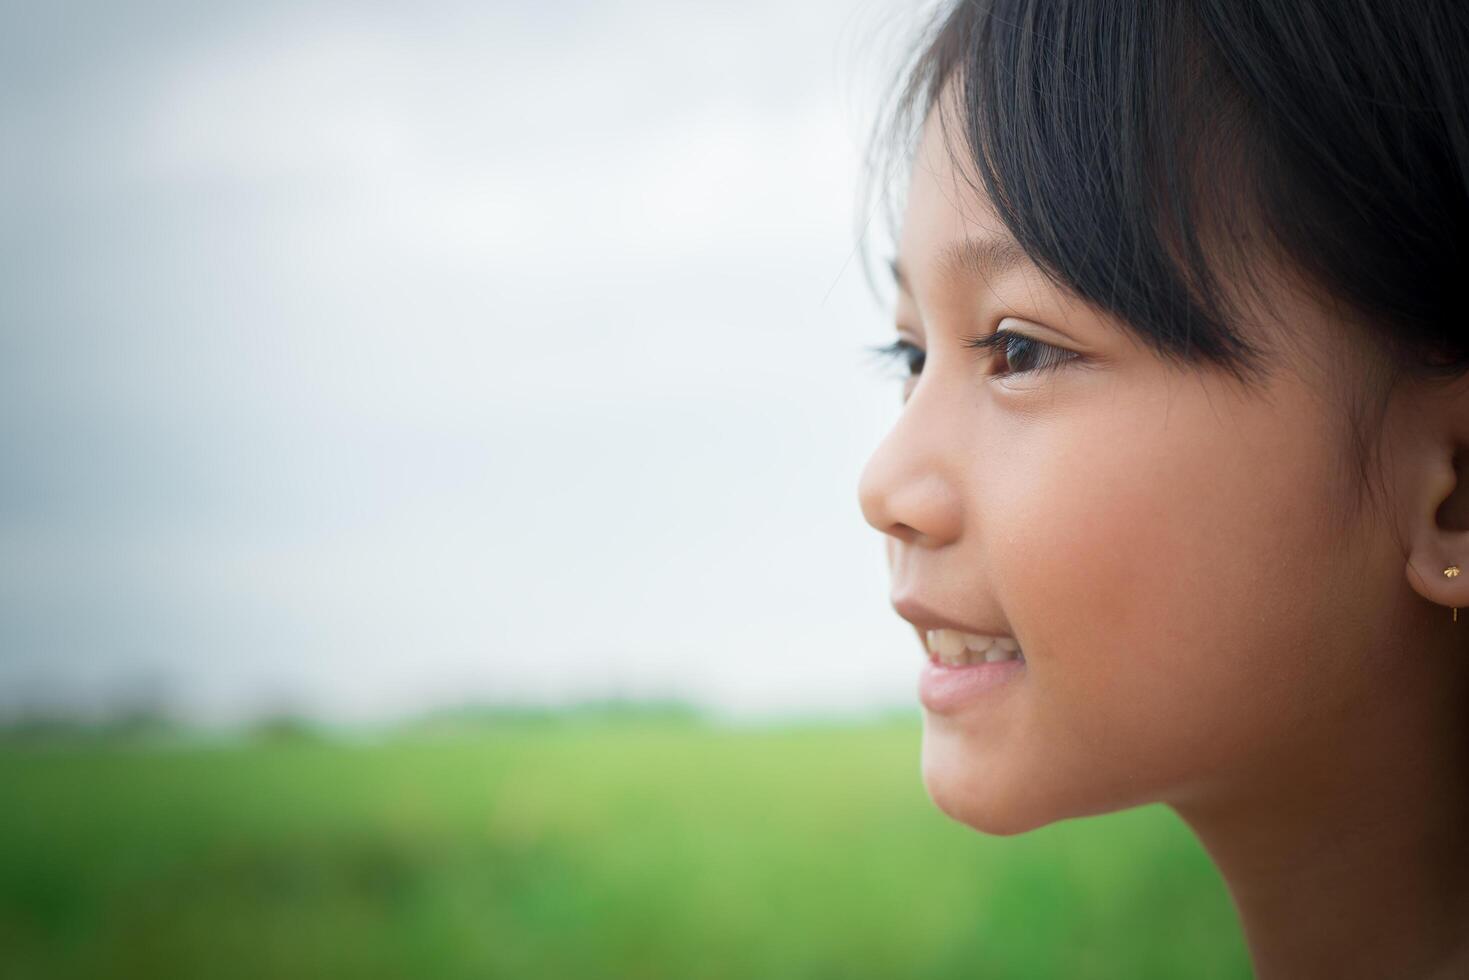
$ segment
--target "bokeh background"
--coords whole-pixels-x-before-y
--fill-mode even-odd
[[[1224,977],[1248,975],[1226,892],[1184,828],[1158,808],[1060,824],[1017,839],[986,839],[938,815],[918,779],[917,643],[888,605],[882,544],[856,505],[859,469],[899,410],[896,377],[868,349],[890,338],[890,297],[863,260],[891,248],[886,225],[859,202],[859,171],[877,104],[930,4],[843,0],[729,2],[53,2],[0,2],[0,922],[0,976]]]

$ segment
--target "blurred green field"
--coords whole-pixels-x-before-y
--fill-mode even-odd
[[[634,718],[410,729],[372,741],[302,737],[207,742],[194,739],[0,745],[0,978],[626,977],[631,978],[1243,978],[1251,972],[1224,885],[1186,828],[1161,806],[1061,823],[1015,838],[990,838],[948,821],[927,799],[918,772],[920,731],[916,720],[753,730],[722,728],[683,718]]]

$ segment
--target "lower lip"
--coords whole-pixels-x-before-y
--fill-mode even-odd
[[[931,661],[924,666],[920,674],[918,690],[920,700],[926,709],[939,714],[953,713],[972,703],[988,692],[1000,688],[1023,672],[1026,662],[1022,659],[1008,660],[956,666],[944,666]]]

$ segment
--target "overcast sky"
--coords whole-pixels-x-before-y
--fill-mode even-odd
[[[855,249],[857,168],[888,51],[915,23],[911,5],[864,0],[677,2],[0,3],[0,608],[0,709],[47,703],[81,707],[158,695],[200,719],[228,719],[283,707],[364,720],[470,701],[559,701],[611,695],[678,696],[738,715],[912,705],[920,655],[909,628],[890,610],[881,536],[862,521],[855,489],[862,464],[898,413],[898,383],[865,350],[890,339],[890,302],[869,292]],[[874,221],[875,256],[891,248]]]

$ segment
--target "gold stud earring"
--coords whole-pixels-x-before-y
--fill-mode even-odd
[[[1452,565],[1444,569],[1443,573],[1446,577],[1451,578],[1458,576],[1460,573],[1460,568],[1456,565]],[[1453,607],[1453,621],[1457,622],[1457,608]]]

